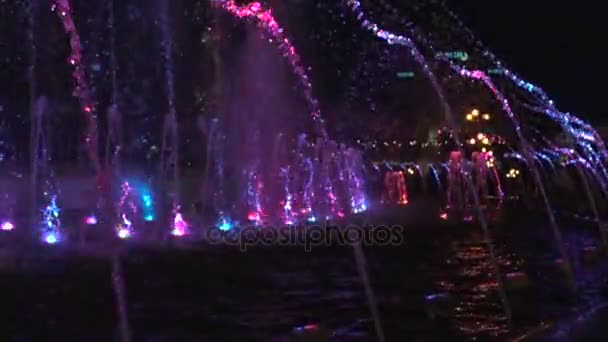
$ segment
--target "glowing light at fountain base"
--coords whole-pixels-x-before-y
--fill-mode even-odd
[[[85,223],[88,225],[96,225],[98,222],[96,216],[92,215],[85,218]]]
[[[8,221],[6,221],[1,224],[0,229],[4,231],[12,231],[15,227],[15,226],[12,222]]]
[[[56,244],[60,242],[60,235],[56,232],[50,232],[46,234],[45,234],[43,238],[43,241],[48,244],[52,245]]]
[[[131,231],[128,228],[120,226],[117,230],[117,236],[121,239],[127,239],[131,237],[132,235]]]
[[[232,229],[233,227],[232,223],[227,219],[221,219],[219,223],[218,224],[218,229],[220,229],[222,231],[228,231]]]
[[[124,240],[125,239],[131,238],[133,234],[133,228],[132,223],[123,213],[122,218],[122,222],[117,225],[116,228],[116,233],[119,238]]]
[[[171,231],[171,235],[178,237],[180,237],[184,236],[188,234],[188,224],[183,217],[181,213],[177,212],[175,215],[173,224],[173,228]]]

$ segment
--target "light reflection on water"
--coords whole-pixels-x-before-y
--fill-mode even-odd
[[[481,242],[477,241],[451,242],[447,252],[449,256],[445,260],[446,267],[444,272],[438,274],[436,285],[439,291],[449,293],[453,300],[453,304],[442,313],[461,334],[477,336],[484,335],[497,336],[508,332],[508,321],[497,293],[498,286],[493,274],[493,267],[486,246]],[[498,261],[503,272],[517,270],[512,266],[522,263],[514,254],[507,254],[503,245],[497,252]]]
[[[155,253],[138,251],[124,258],[130,317],[136,337],[143,339],[165,337],[174,340],[229,340],[246,336],[259,341],[280,341],[288,339],[295,327],[318,324],[337,334],[337,341],[374,339],[371,317],[354,263],[352,249],[333,247],[306,252],[300,248],[257,249],[244,253],[217,248],[199,252]],[[511,222],[494,232],[498,259],[503,275],[525,272],[533,285],[529,288],[508,290],[508,296],[514,310],[514,328],[508,332],[506,317],[497,293],[487,249],[474,225],[447,226],[434,231],[410,233],[402,247],[365,248],[372,283],[379,302],[387,340],[456,340],[456,336],[501,339],[545,319],[562,316],[581,302],[592,302],[602,296],[595,291],[581,291],[581,299],[562,291],[558,285],[562,278],[553,265],[555,254],[540,227],[533,223],[523,227]],[[12,312],[16,321],[14,337],[30,337],[32,326],[51,329],[51,335],[81,340],[93,333],[111,341],[116,324],[107,265],[102,261],[85,261],[75,262],[54,261],[27,272],[6,274],[1,286],[5,293],[15,293],[26,300],[4,302],[5,312]],[[578,232],[564,235],[573,254],[591,240]],[[577,262],[578,278],[586,288],[594,288],[594,272],[588,272]],[[82,306],[96,306],[98,310],[82,315]],[[523,233],[540,229],[539,238]]]

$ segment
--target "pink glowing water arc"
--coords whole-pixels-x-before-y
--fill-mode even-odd
[[[311,114],[319,134],[327,141],[328,137],[325,127],[324,121],[319,108],[318,102],[313,95],[312,84],[307,74],[305,69],[301,64],[300,57],[290,40],[285,36],[284,31],[272,14],[270,9],[265,10],[259,2],[253,2],[245,6],[239,6],[232,0],[216,0],[214,4],[217,4],[230,13],[240,19],[251,19],[255,20],[259,27],[265,30],[275,43],[292,68],[294,73],[298,76],[300,83],[304,90],[304,94],[311,108]]]
[[[57,13],[62,23],[64,29],[69,38],[69,43],[71,51],[69,58],[69,62],[73,67],[72,75],[75,83],[74,96],[78,97],[82,110],[86,117],[87,127],[85,135],[85,141],[87,145],[89,157],[96,170],[99,170],[100,165],[97,153],[97,145],[98,141],[96,105],[92,97],[88,84],[83,61],[82,46],[79,35],[72,17],[70,2],[67,0],[51,0],[52,5],[51,9]]]

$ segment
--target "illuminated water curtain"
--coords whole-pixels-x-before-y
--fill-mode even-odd
[[[530,95],[525,101],[515,98],[513,102],[517,102],[534,113],[546,116],[560,126],[568,139],[567,144],[584,162],[584,166],[599,184],[604,194],[608,196],[608,171],[605,165],[608,155],[603,140],[590,124],[572,114],[563,112],[557,109],[554,103],[548,96],[543,89],[521,78],[517,74],[510,70],[477,40],[473,39],[476,47],[482,50],[481,55],[490,61],[493,65],[488,71],[469,69],[458,63],[470,60],[469,56],[459,52],[448,53],[442,52],[435,52],[433,58],[446,63],[461,76],[482,82],[494,95],[512,122],[519,138],[523,143],[525,157],[529,160],[529,155],[535,152],[526,142],[527,138],[523,135],[518,118],[513,112],[510,102],[498,89],[488,74],[507,80]],[[356,16],[364,28],[391,45],[399,45],[407,47],[414,57],[416,61],[420,63],[427,74],[431,74],[429,66],[411,38],[384,30],[367,18],[359,0],[345,0],[345,4]],[[536,140],[541,140],[547,145],[542,148],[548,148],[558,154],[563,154],[563,146],[542,136]],[[433,51],[434,47],[428,38],[419,33],[414,36],[429,50]],[[461,21],[450,11],[444,8],[457,21],[456,26],[464,27]],[[471,31],[465,28],[468,36],[474,37]]]
[[[119,221],[115,228],[117,236],[122,239],[130,238],[134,232],[133,221],[137,216],[137,207],[133,198],[134,194],[133,195],[134,190],[129,182],[124,182],[121,186],[121,196],[118,205],[118,209]]]
[[[42,238],[45,243],[51,244],[55,244],[61,241],[61,231],[60,210],[57,204],[57,195],[52,195],[48,204],[42,211],[43,218],[42,225]]]
[[[181,214],[179,206],[177,206],[173,211],[174,216],[172,224],[172,228],[171,233],[174,236],[179,237],[187,235],[189,232],[189,226],[185,219],[184,219],[182,214]]]
[[[386,204],[408,205],[408,196],[405,176],[403,171],[390,171],[385,173],[384,182],[384,191],[382,197],[382,202]]]
[[[83,63],[83,56],[81,40],[72,16],[70,2],[67,0],[51,0],[52,5],[51,10],[57,12],[63,26],[64,30],[69,37],[70,54],[68,61],[73,68],[72,75],[74,80],[75,86],[73,94],[79,99],[82,111],[85,115],[87,126],[85,136],[85,142],[88,148],[88,155],[96,170],[99,170],[100,164],[98,154],[98,133],[96,107],[88,81],[86,73],[86,67]]]
[[[153,197],[152,199],[152,194],[147,191],[147,189],[142,189],[144,190],[141,196],[142,207],[144,218],[144,220],[149,222],[155,220],[154,208]]]
[[[304,68],[300,63],[300,57],[292,43],[284,34],[284,30],[278,23],[274,17],[270,9],[264,9],[260,2],[253,2],[245,6],[240,6],[236,4],[234,0],[214,0],[214,4],[219,5],[228,12],[237,17],[243,19],[253,19],[272,39],[276,44],[282,54],[287,60],[293,71],[298,77],[299,82],[303,89],[305,97],[310,107],[312,118],[316,125],[317,132],[324,140],[328,140],[328,135],[325,128],[325,124],[318,105],[318,101],[313,97],[312,84]]]

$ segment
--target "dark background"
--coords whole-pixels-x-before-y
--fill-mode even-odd
[[[372,121],[381,131],[385,125],[406,136],[423,120],[439,120],[437,98],[423,78],[411,81],[398,80],[394,74],[399,71],[417,71],[418,66],[401,49],[381,43],[362,30],[351,15],[343,15],[339,0],[271,1],[273,11],[301,54],[305,66],[309,67],[317,97],[335,137],[347,140],[362,134]],[[599,27],[602,21],[599,2],[567,3],[517,0],[509,1],[448,0],[447,5],[462,17],[465,23],[508,67],[546,90],[560,109],[572,112],[599,125],[605,124],[602,82],[606,75]],[[164,65],[160,47],[162,36],[158,23],[162,0],[114,0],[120,105],[125,118],[127,149],[132,156],[147,156],[152,146],[159,145],[162,116],[166,113]],[[200,134],[195,125],[195,118],[202,112],[215,116],[210,102],[213,83],[212,44],[201,42],[203,33],[215,18],[207,0],[174,0],[169,7],[173,19],[174,65],[179,119],[183,128],[184,158],[202,158]],[[36,28],[38,63],[38,92],[48,95],[55,110],[53,115],[54,149],[64,160],[83,155],[81,146],[82,116],[71,93],[73,85],[67,63],[67,37],[47,1],[38,1]],[[26,152],[13,154],[26,159],[29,125],[27,73],[28,57],[26,0],[2,0],[0,4],[0,121],[3,125],[0,140],[4,147],[10,145]],[[73,13],[84,47],[85,57],[102,117],[110,101],[109,40],[107,1],[72,0]],[[223,41],[221,50],[225,80],[235,80],[237,55],[247,29],[228,15],[222,14]],[[399,15],[408,16],[423,28],[428,14],[404,10]],[[386,1],[399,8],[411,8],[413,3],[432,3],[432,0]],[[475,88],[462,96],[472,98],[469,104],[454,104],[456,114],[475,103]],[[432,34],[443,35],[449,40],[462,34],[448,26]],[[399,31],[403,25],[387,20],[388,29]],[[376,1],[364,1],[366,8],[375,11]],[[294,89],[295,79],[283,86]],[[373,18],[384,26],[382,15]],[[100,126],[103,146],[104,118]],[[295,118],[304,124],[309,118]]]
[[[607,123],[603,91],[605,87],[604,80],[608,75],[605,66],[605,48],[602,43],[602,23],[605,19],[602,2],[592,1],[580,1],[576,2],[511,0],[507,1],[455,0],[448,1],[449,7],[458,12],[480,39],[500,58],[523,77],[543,87],[553,98],[558,106],[590,120],[594,123],[603,125]]]

